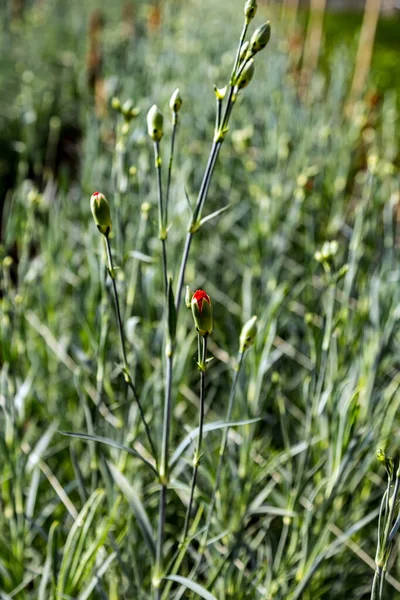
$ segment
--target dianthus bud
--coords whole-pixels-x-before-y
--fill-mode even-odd
[[[151,139],[156,142],[160,141],[163,135],[163,116],[156,105],[153,105],[150,109],[147,115],[147,120],[148,134]]]
[[[99,192],[95,192],[91,197],[90,201],[90,205],[94,220],[100,232],[104,235],[108,235],[112,227],[112,223],[111,219],[109,203],[103,194]]]
[[[120,111],[121,109],[121,103],[119,98],[117,97],[113,97],[111,101],[111,105],[114,110]]]
[[[246,22],[247,23],[249,23],[254,17],[256,13],[257,9],[257,1],[255,0],[246,0],[244,8],[244,14]]]
[[[238,89],[240,90],[246,87],[250,82],[253,77],[255,68],[254,61],[255,60],[252,59],[248,60],[243,69],[236,83]]]
[[[226,94],[227,88],[226,86],[222,88],[217,88],[214,84],[214,88],[216,99],[216,100],[220,102],[220,101],[224,100]]]
[[[251,38],[250,43],[250,48],[249,52],[250,52],[252,56],[264,48],[268,43],[270,39],[271,33],[270,21],[268,21],[256,29]]]
[[[188,309],[191,309],[191,301],[194,293],[193,292],[189,286],[186,286],[185,304]]]
[[[247,41],[242,44],[239,57],[239,62],[241,63],[246,57],[249,47],[249,41]]]
[[[252,318],[243,325],[240,336],[240,352],[243,352],[251,346],[254,342],[257,332],[257,316],[253,316]]]
[[[182,105],[182,99],[180,95],[180,91],[178,87],[173,93],[170,99],[169,105],[172,112],[176,114],[180,109]]]
[[[211,299],[205,291],[201,290],[197,290],[193,295],[191,301],[191,307],[196,329],[200,335],[204,336],[211,334],[213,322],[212,315],[212,308]]]

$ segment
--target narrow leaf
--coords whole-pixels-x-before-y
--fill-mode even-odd
[[[109,446],[114,447],[130,454],[138,458],[144,462],[148,466],[157,474],[157,472],[153,464],[137,451],[109,438],[105,438],[100,436],[77,432],[66,432],[60,431],[59,433],[62,435],[74,438],[102,443]]]
[[[229,204],[224,207],[223,207],[201,219],[200,222],[200,226],[204,225],[205,223],[218,216],[227,210],[231,207],[231,204]]]
[[[213,431],[232,427],[246,425],[255,423],[261,420],[260,418],[252,418],[254,419],[247,420],[237,421],[225,423],[223,422],[217,422],[206,424],[203,428],[203,435],[211,431]],[[172,467],[177,461],[184,451],[189,445],[199,434],[199,428],[197,427],[191,431],[180,443],[173,454],[170,460],[170,466]]]
[[[142,503],[135,489],[131,485],[123,474],[111,463],[107,460],[107,464],[114,480],[126,498],[136,518],[144,540],[150,551],[153,558],[155,557],[155,544],[153,532],[150,523],[149,519]]]
[[[172,575],[164,578],[165,579],[173,581],[178,583],[184,586],[192,591],[205,600],[218,600],[215,596],[203,588],[203,587],[189,579],[188,578],[176,575]]]

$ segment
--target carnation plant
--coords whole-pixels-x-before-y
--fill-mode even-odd
[[[147,115],[148,135],[153,143],[158,195],[158,226],[162,257],[161,264],[163,287],[165,298],[162,317],[165,323],[164,349],[165,361],[164,404],[161,450],[157,449],[153,439],[155,435],[146,419],[144,408],[128,364],[125,336],[110,239],[113,231],[113,224],[109,202],[101,192],[94,192],[90,200],[94,222],[104,239],[107,271],[112,283],[116,320],[120,338],[121,358],[121,373],[138,406],[144,431],[147,437],[149,456],[134,452],[155,472],[160,488],[158,526],[152,582],[155,600],[160,600],[167,581],[176,581],[207,598],[212,597],[193,579],[179,575],[179,566],[189,549],[192,512],[201,457],[204,430],[206,379],[207,366],[210,360],[207,356],[207,340],[212,331],[213,325],[211,297],[203,290],[197,290],[192,294],[189,287],[186,297],[186,305],[191,308],[198,337],[198,357],[197,364],[200,375],[199,408],[199,424],[196,432],[197,444],[193,459],[193,472],[185,518],[182,530],[181,541],[172,555],[165,552],[166,540],[165,536],[167,495],[171,481],[170,468],[170,433],[174,402],[172,387],[177,322],[180,312],[186,268],[193,237],[205,223],[218,217],[228,207],[224,207],[204,216],[205,206],[213,174],[221,147],[228,133],[233,110],[240,94],[249,84],[254,76],[256,56],[270,41],[270,23],[266,22],[254,31],[249,41],[245,41],[249,27],[256,14],[257,0],[247,0],[244,6],[244,21],[229,82],[224,89],[215,88],[216,104],[215,130],[211,149],[196,202],[189,223],[175,292],[168,264],[168,210],[178,117],[183,102],[178,89],[172,94],[169,105],[172,117],[172,130],[170,154],[165,198],[163,192],[163,175],[160,145],[164,135],[164,116],[155,104],[151,107]],[[239,359],[235,369],[236,373],[229,399],[226,421],[216,428],[224,430],[212,500],[209,509],[202,537],[200,556],[206,545],[221,474],[222,462],[226,446],[238,376],[247,349],[253,344],[256,333],[256,316],[244,326],[240,339]],[[65,433],[70,436],[105,444],[116,445],[114,441],[87,434]],[[131,107],[122,107],[116,98],[113,103],[115,109],[121,111],[127,122],[136,115]],[[122,246],[123,226],[121,215],[116,214],[117,236]],[[115,203],[117,214],[121,205]],[[199,527],[200,512],[195,525]],[[194,572],[201,564],[198,559]],[[172,543],[176,545],[177,531]],[[130,452],[124,446],[118,445],[121,449]]]

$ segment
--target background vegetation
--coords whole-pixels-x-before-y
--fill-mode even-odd
[[[90,216],[89,197],[96,188],[107,194],[113,212],[120,201],[123,239],[112,239],[129,349],[128,358],[156,440],[161,437],[163,390],[162,284],[152,148],[145,127],[145,113],[155,101],[166,115],[164,159],[167,164],[169,97],[178,85],[183,99],[171,200],[168,256],[175,281],[189,214],[185,191],[194,200],[212,138],[214,119],[213,84],[224,85],[229,76],[242,20],[242,1],[165,2],[161,11],[144,2],[132,10],[117,3],[101,6],[104,22],[92,12],[99,2],[31,2],[20,18],[4,8],[0,38],[0,125],[3,210],[2,229],[0,424],[0,598],[150,598],[153,540],[157,522],[158,486],[142,462],[118,450],[63,437],[59,431],[92,431],[143,452],[146,445],[134,401],[127,395],[119,371],[118,336],[103,259],[103,244]],[[378,446],[396,457],[399,432],[399,178],[395,46],[379,29],[369,92],[347,118],[344,110],[352,74],[356,33],[347,17],[329,16],[321,70],[304,87],[299,77],[299,38],[272,8],[261,5],[256,21],[273,20],[273,37],[235,111],[230,133],[220,155],[207,206],[209,213],[230,203],[229,210],[200,230],[194,241],[185,281],[194,289],[204,287],[213,299],[215,319],[209,350],[215,357],[207,376],[206,423],[224,420],[242,322],[257,313],[260,331],[240,376],[233,419],[259,421],[230,430],[226,462],[205,559],[193,578],[218,599],[369,598],[373,573],[379,507],[386,485],[384,470],[375,459]],[[197,424],[198,386],[195,333],[190,315],[182,310],[178,330],[173,387],[174,413],[171,447],[173,451]],[[193,449],[190,443],[176,458],[167,509],[167,556],[171,559],[180,539],[188,499]],[[204,525],[215,475],[221,431],[207,432],[199,477],[194,533]],[[142,112],[130,125],[121,154],[122,119],[110,106],[115,95],[140,107]],[[397,546],[392,554],[386,599],[400,596]],[[196,537],[179,568],[179,575],[189,576],[200,551]],[[322,264],[314,257],[326,241],[337,240],[338,251]],[[164,598],[192,597],[186,588],[173,583]],[[116,194],[117,174],[126,176],[126,193]],[[115,472],[123,474],[130,487],[115,481]]]

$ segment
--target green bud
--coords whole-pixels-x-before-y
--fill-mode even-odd
[[[268,21],[256,29],[251,38],[250,43],[250,49],[249,51],[252,56],[264,48],[268,43],[270,39],[271,35],[271,31],[270,22]]]
[[[185,303],[187,308],[190,309],[191,309],[191,301],[194,294],[194,293],[189,286],[186,286],[186,290]]]
[[[244,8],[244,13],[245,19],[247,24],[253,19],[256,13],[257,9],[257,1],[255,0],[246,0]]]
[[[120,99],[117,97],[113,97],[111,101],[111,105],[113,109],[119,111],[121,110],[121,106]]]
[[[103,194],[99,192],[95,192],[91,197],[90,201],[90,205],[94,220],[99,230],[102,234],[107,236],[110,231],[112,227],[112,223],[111,219],[109,203]]]
[[[147,120],[148,134],[151,139],[156,142],[160,141],[163,135],[163,116],[156,105],[153,105],[150,109],[147,115]]]
[[[243,325],[242,330],[240,336],[240,352],[243,352],[251,346],[254,342],[257,332],[257,316],[253,316],[252,318]]]
[[[227,89],[226,85],[224,88],[217,88],[214,84],[214,88],[216,99],[217,101],[221,101],[224,100],[226,93]]]
[[[250,82],[253,77],[255,68],[254,59],[249,59],[251,60],[248,60],[243,69],[236,83],[238,89],[240,90],[246,87]]]
[[[213,325],[211,299],[205,291],[201,290],[197,290],[193,295],[191,301],[191,307],[196,329],[200,335],[204,336],[211,334]]]
[[[169,105],[172,112],[176,114],[180,109],[182,105],[182,99],[180,95],[180,91],[178,87],[173,93],[170,100]]]
[[[250,46],[249,41],[247,41],[242,44],[239,59],[239,63],[242,63],[243,61],[246,57],[249,47]]]

